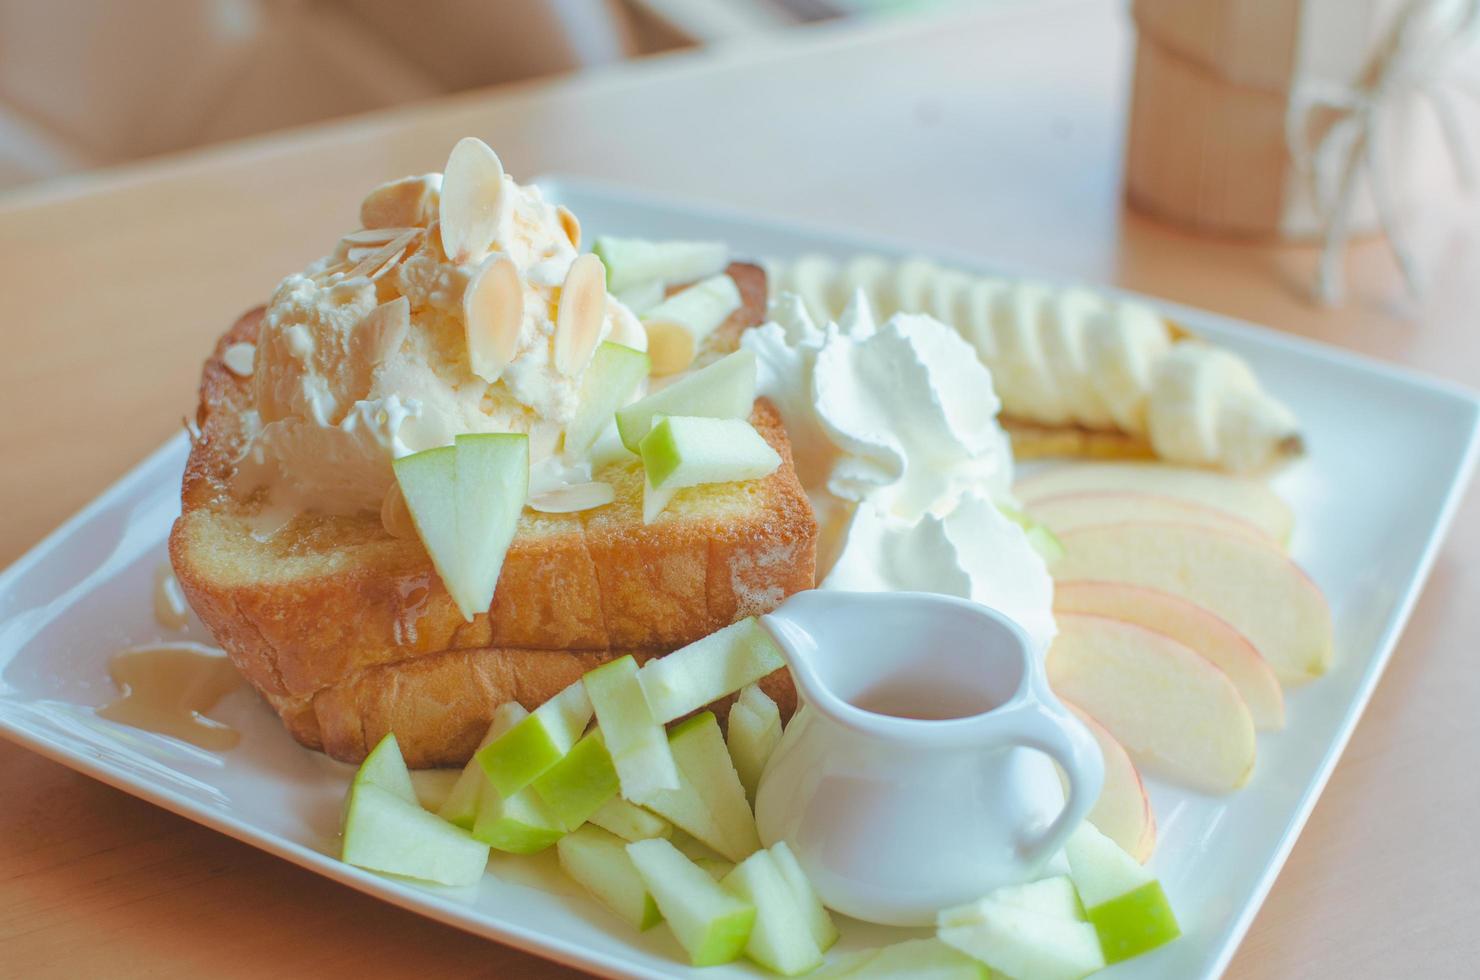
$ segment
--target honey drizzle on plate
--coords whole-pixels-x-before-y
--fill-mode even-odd
[[[109,675],[123,695],[97,711],[98,716],[130,726],[171,736],[205,749],[218,751],[233,748],[239,742],[239,732],[222,723],[202,716],[222,698],[242,684],[241,677],[222,651],[193,642],[168,642],[126,648],[109,661]]]

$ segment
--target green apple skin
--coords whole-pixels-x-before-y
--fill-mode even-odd
[[[472,832],[473,837],[497,850],[515,854],[529,854],[541,851],[556,843],[565,833],[563,826],[538,796],[528,787],[505,799],[491,786],[486,786],[481,796],[479,808]]]
[[[745,948],[747,957],[767,969],[785,976],[795,976],[813,971],[823,963],[823,956],[791,888],[782,875],[769,851],[757,851],[733,868],[721,881],[721,885],[756,908],[756,917]]]
[[[622,796],[630,800],[641,801],[656,791],[678,789],[679,777],[666,734],[661,724],[654,718],[638,678],[638,667],[634,658],[628,655],[605,664],[585,674],[583,681],[620,780]]]
[[[780,466],[780,457],[750,423],[743,419],[720,419],[690,416],[667,415],[657,421],[639,444],[647,480],[657,489],[754,480],[767,476]]]
[[[365,758],[352,780],[351,791],[355,788],[366,784],[375,785],[410,803],[419,805],[409,770],[405,763],[394,733],[390,732],[385,735]]]
[[[613,292],[621,292],[655,281],[668,284],[690,282],[718,273],[729,264],[729,249],[722,241],[663,241],[601,236],[596,239],[591,252],[600,258],[607,271],[607,288]]]
[[[566,428],[564,442],[564,453],[568,459],[580,459],[586,456],[605,428],[613,421],[614,413],[626,403],[649,373],[650,360],[647,354],[612,342],[604,342],[598,346],[582,379],[580,402],[575,416]]]
[[[753,351],[742,349],[675,381],[656,392],[617,411],[616,419],[621,441],[631,451],[636,453],[641,441],[651,429],[656,415],[672,415],[740,419],[749,418],[755,400],[757,364]]]
[[[651,839],[627,844],[627,852],[678,941],[688,953],[693,966],[709,966],[734,961],[744,949],[757,915],[755,907],[733,895],[664,839]]]
[[[583,887],[597,900],[642,932],[663,920],[662,915],[626,850],[624,841],[612,834],[593,826],[585,826],[563,837],[556,845],[558,860],[565,873]]]
[[[689,714],[758,681],[785,666],[784,656],[770,636],[754,617],[747,617],[664,657],[649,660],[638,674],[649,705],[659,722],[666,723]]]
[[[481,878],[488,860],[488,847],[473,839],[470,835],[394,792],[366,780],[351,789],[343,831],[341,859],[349,864],[375,871],[409,877],[455,887],[474,886]]]
[[[602,731],[597,729],[584,736],[561,761],[534,780],[530,787],[542,800],[567,831],[573,831],[585,824],[593,814],[618,794],[619,784],[617,771],[607,750]]]
[[[1170,942],[1181,935],[1180,927],[1159,881],[1154,880],[1089,910],[1088,917],[1096,929],[1106,961],[1113,964],[1136,956]]]
[[[559,762],[582,735],[594,712],[582,682],[576,681],[474,755],[500,796],[509,797],[528,786],[533,780]]]
[[[476,758],[476,754],[464,767],[452,789],[437,814],[442,818],[466,830],[471,830],[475,822],[483,788],[489,782]],[[516,702],[508,702],[496,709],[489,727],[479,744],[481,750],[527,716],[528,712]]]
[[[589,817],[589,822],[608,831],[629,842],[653,838],[670,838],[675,830],[670,822],[616,795],[604,804]]]

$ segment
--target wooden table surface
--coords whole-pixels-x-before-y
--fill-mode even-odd
[[[198,365],[219,330],[352,226],[362,191],[390,176],[439,169],[454,139],[471,132],[491,142],[517,177],[556,171],[591,175],[1120,285],[1260,322],[1472,385],[1480,380],[1480,219],[1440,173],[1410,227],[1429,279],[1423,302],[1405,300],[1386,250],[1373,240],[1353,248],[1349,305],[1321,312],[1301,298],[1315,256],[1309,249],[1201,239],[1124,210],[1118,186],[1131,37],[1117,3],[1066,0],[913,22],[801,31],[776,41],[675,56],[568,80],[506,88],[69,181],[0,199],[0,344],[0,563],[11,561],[174,431],[193,406]],[[274,973],[560,976],[568,971],[385,905],[96,783],[7,743],[0,743],[0,976],[255,976]],[[1480,623],[1480,510],[1472,495],[1461,512],[1383,684],[1233,965],[1232,977],[1468,975],[1480,953],[1475,750],[1480,746],[1480,677],[1472,652]]]

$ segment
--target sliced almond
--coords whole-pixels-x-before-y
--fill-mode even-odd
[[[367,277],[377,278],[399,261],[406,251],[422,234],[422,229],[412,227],[387,243],[375,249],[357,262],[347,273],[347,278]]]
[[[347,247],[380,245],[395,239],[405,232],[413,229],[406,227],[386,227],[384,228],[367,228],[351,232],[341,237],[340,242]]]
[[[477,138],[467,137],[458,142],[449,156],[441,189],[439,209],[442,245],[447,255],[454,263],[461,264],[481,258],[489,249],[496,237],[503,193],[504,170],[498,157],[491,148]]]
[[[383,527],[392,537],[404,540],[416,539],[416,531],[400,488],[399,483],[393,482],[384,497],[380,514]]]
[[[681,324],[667,321],[644,321],[647,337],[647,350],[650,360],[650,373],[657,376],[674,374],[687,369],[693,362],[697,353],[697,346],[693,333]]]
[[[554,361],[558,370],[569,378],[579,374],[589,362],[598,340],[604,314],[606,298],[604,265],[594,254],[586,254],[577,257],[570,267],[560,293],[554,338]]]
[[[360,210],[361,223],[367,229],[416,226],[425,227],[436,214],[438,206],[436,174],[404,178],[381,185],[370,192],[362,202]]]
[[[528,503],[530,509],[544,513],[572,513],[601,507],[614,501],[615,491],[611,484],[603,482],[587,482],[560,487],[532,496]]]
[[[572,247],[579,249],[581,238],[581,224],[574,214],[562,205],[558,205],[556,209],[557,219]]]
[[[490,383],[497,381],[503,370],[514,357],[523,321],[524,309],[524,289],[516,266],[507,255],[497,254],[486,260],[469,282],[463,295],[463,309],[470,366],[474,374]]]
[[[356,264],[378,251],[378,247],[364,246],[351,246],[345,250],[345,257],[348,262]]]
[[[246,378],[251,377],[254,371],[255,354],[256,350],[255,345],[249,342],[240,342],[231,345],[225,349],[222,355],[222,361],[228,370],[239,377]]]
[[[410,315],[409,302],[405,297],[399,297],[378,306],[365,316],[355,327],[350,336],[349,342],[351,355],[356,361],[373,365],[382,363],[392,351],[399,350],[408,334],[410,326]]]

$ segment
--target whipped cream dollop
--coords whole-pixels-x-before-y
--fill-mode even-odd
[[[1261,468],[1298,447],[1298,425],[1289,409],[1262,389],[1253,373],[1237,355],[1175,336],[1168,322],[1149,304],[1105,296],[1092,290],[970,275],[917,258],[895,263],[876,256],[861,256],[843,264],[818,254],[771,268],[775,288],[796,293],[814,318],[830,317],[861,290],[883,317],[898,311],[927,312],[957,328],[992,372],[1007,416],[1052,427],[1074,425],[1094,430],[1116,430],[1148,439],[1159,456],[1173,461],[1243,470]]]
[[[932,591],[968,598],[998,609],[1022,624],[1041,651],[1053,636],[1052,583],[1042,560],[1018,525],[1004,517],[991,501],[1008,497],[1013,463],[1007,437],[995,418],[1000,408],[990,373],[958,333],[928,315],[897,314],[878,324],[866,297],[859,294],[837,321],[818,326],[799,297],[784,294],[772,305],[771,322],[744,334],[740,343],[758,357],[758,392],[776,404],[791,440],[797,475],[811,498],[819,524],[818,571],[821,587],[862,591]]]
[[[393,482],[392,459],[449,443],[463,433],[520,432],[529,433],[533,490],[581,477],[555,455],[563,429],[577,411],[583,373],[558,371],[553,353],[559,292],[577,256],[578,229],[570,215],[545,200],[537,187],[520,185],[497,168],[485,198],[497,201],[489,246],[452,260],[445,251],[439,213],[442,175],[432,174],[396,181],[371,191],[360,211],[366,227],[346,235],[329,255],[281,282],[268,307],[257,339],[248,443],[236,483],[242,493],[266,485],[276,501],[292,508],[344,514],[378,509]],[[483,263],[501,254],[514,263],[523,293],[523,314],[512,343],[512,355],[496,380],[489,381],[472,371],[463,295]],[[608,294],[598,337],[645,350],[646,334],[634,315]]]

